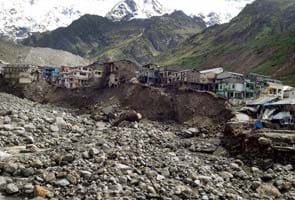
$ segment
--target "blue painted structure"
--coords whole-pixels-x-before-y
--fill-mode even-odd
[[[45,66],[46,67],[42,67],[42,77],[46,79],[48,81],[53,82],[57,80],[59,76],[60,72],[60,68],[59,67]]]

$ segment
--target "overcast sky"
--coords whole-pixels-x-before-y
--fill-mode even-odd
[[[203,13],[205,14],[212,11],[219,13],[232,15],[236,15],[244,8],[247,3],[251,3],[255,0],[159,0],[163,5],[170,8],[171,9],[177,9],[185,11],[188,14],[194,14]]]

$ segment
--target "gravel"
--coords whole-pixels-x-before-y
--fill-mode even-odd
[[[222,199],[295,199],[295,173],[293,167],[288,165],[275,164],[267,170],[261,169],[257,166],[246,166],[242,161],[232,157],[225,157],[215,154],[214,150],[221,148],[219,138],[209,138],[205,135],[199,135],[199,127],[184,127],[173,124],[163,124],[143,120],[135,126],[131,123],[123,127],[111,127],[108,123],[92,120],[88,114],[81,115],[75,110],[58,107],[51,105],[43,105],[0,92],[0,152],[4,155],[0,161],[0,190],[3,195],[32,199],[47,199],[37,194],[46,194],[47,198],[52,200],[83,199]],[[39,192],[34,192],[34,188],[38,188]]]

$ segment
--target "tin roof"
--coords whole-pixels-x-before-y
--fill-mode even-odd
[[[272,103],[266,104],[270,106],[277,105],[295,105],[295,98],[288,98],[286,99],[285,99]]]
[[[261,97],[255,100],[248,102],[247,101],[247,105],[252,106],[260,105],[264,105],[268,103],[270,103],[276,100],[277,98],[278,100],[278,97],[274,97],[266,96],[265,97]]]

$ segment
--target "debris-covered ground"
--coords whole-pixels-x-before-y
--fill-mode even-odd
[[[87,115],[77,115],[75,111],[48,105],[42,105],[6,94],[0,92],[0,163],[0,189],[3,195],[13,197],[17,199],[53,199],[68,200],[125,199],[264,199],[295,199],[295,173],[292,166],[276,164],[266,170],[262,170],[255,166],[247,166],[241,161],[235,158],[226,157],[226,152],[220,145],[218,137],[208,138],[205,131],[196,127],[186,127],[156,123],[143,120],[138,123],[128,123],[126,127],[109,127],[108,123],[94,120]]]

